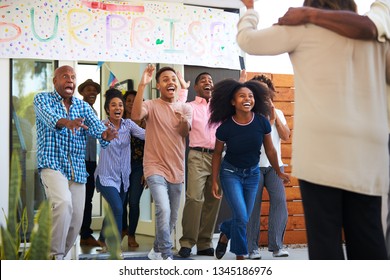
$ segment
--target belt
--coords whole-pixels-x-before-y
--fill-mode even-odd
[[[211,155],[214,151],[214,149],[205,148],[201,147],[189,147],[189,149],[190,149],[206,153],[210,153]]]

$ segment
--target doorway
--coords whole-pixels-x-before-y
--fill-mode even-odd
[[[104,93],[112,86],[114,86],[124,93],[125,91],[134,89],[133,86],[137,85],[141,77],[144,68],[147,64],[115,62],[100,62],[92,64],[78,63],[77,73],[80,83],[88,79],[99,81],[102,89],[99,100],[97,100],[94,106],[98,113],[100,119],[105,119],[106,115],[103,107],[105,98],[104,97]],[[136,234],[151,236],[155,237],[155,229],[154,206],[149,189],[144,189],[140,202],[140,215],[136,232]],[[106,203],[100,193],[95,192],[93,199],[92,228],[95,231],[100,231],[104,215],[103,210],[103,203]],[[150,93],[149,97],[145,97],[145,99],[153,98],[151,86],[148,90]],[[114,85],[112,83],[113,79],[119,81]]]

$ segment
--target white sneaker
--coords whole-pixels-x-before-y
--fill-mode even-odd
[[[152,248],[150,252],[148,254],[148,258],[151,260],[163,260],[161,253],[157,252],[154,251],[154,248]]]
[[[289,253],[285,250],[281,249],[277,251],[274,251],[273,253],[273,257],[288,257],[289,255]]]
[[[172,257],[167,257],[163,260],[173,260]]]
[[[260,251],[257,249],[254,250],[250,253],[248,258],[253,260],[257,259],[261,259],[262,258],[260,254]]]

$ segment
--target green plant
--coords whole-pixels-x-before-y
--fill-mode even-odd
[[[46,260],[50,259],[51,227],[52,217],[49,200],[45,200],[41,203],[37,213],[34,218],[34,225],[30,239],[29,248],[26,242],[27,229],[28,221],[26,208],[23,211],[19,222],[17,219],[18,203],[20,197],[21,179],[21,171],[18,154],[13,151],[11,161],[11,172],[9,194],[9,206],[8,217],[6,217],[6,227],[1,226],[0,233],[0,260]],[[108,247],[109,259],[113,260],[121,258],[120,238],[110,206],[105,206],[106,220],[106,224],[104,233]],[[23,245],[21,248],[21,233],[23,236]]]
[[[17,219],[17,215],[18,201],[20,196],[21,180],[21,170],[19,162],[19,157],[17,153],[13,151],[11,161],[11,171],[9,193],[9,204],[8,217],[6,217],[6,227],[1,226],[0,233],[0,260],[18,260],[25,259],[44,260],[49,259],[50,251],[51,210],[49,202],[47,200],[42,202],[36,215],[34,221],[34,226],[32,234],[30,238],[30,245],[27,249],[26,236],[28,220],[25,208],[23,211],[19,222]],[[21,239],[20,234],[23,235],[24,245],[21,249]]]
[[[119,233],[116,224],[111,208],[107,205],[105,205],[104,209],[105,213],[106,225],[103,232],[106,240],[105,239],[108,249],[109,255],[109,259],[114,260],[122,259],[121,256],[121,245]]]

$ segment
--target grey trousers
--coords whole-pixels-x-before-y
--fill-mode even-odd
[[[263,188],[266,187],[270,198],[270,205],[268,227],[268,251],[277,251],[283,247],[283,242],[287,221],[288,215],[285,191],[285,188],[281,179],[277,175],[275,171],[272,167],[260,167],[261,174],[260,177],[258,193],[257,192],[255,203],[247,228],[248,251],[250,253],[257,249],[258,249],[258,242],[260,235],[260,217],[262,197]],[[284,172],[284,168],[280,167],[281,171]]]

